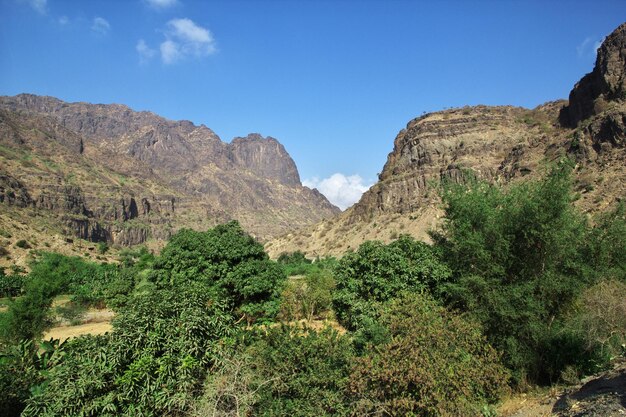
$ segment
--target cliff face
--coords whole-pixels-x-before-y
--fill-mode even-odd
[[[610,104],[614,107],[626,103],[626,22],[620,26],[604,40],[597,53],[596,63],[592,72],[584,76],[575,86],[569,95],[569,104],[562,110],[561,121],[569,127],[576,127],[581,121],[604,112]]]
[[[284,236],[269,243],[266,247],[274,257],[284,251],[301,250],[311,255],[340,254],[370,239],[388,241],[405,232],[428,241],[427,231],[437,226],[442,212],[436,187],[442,180],[463,181],[468,172],[485,180],[502,183],[518,180],[523,177],[540,178],[552,162],[566,156],[576,161],[575,187],[580,196],[577,203],[581,209],[591,213],[602,210],[624,198],[626,188],[626,23],[608,36],[599,50],[595,68],[573,88],[569,102],[561,101],[547,103],[532,110],[507,106],[496,107],[478,106],[443,111],[424,115],[413,120],[396,136],[393,148],[376,184],[362,196],[359,202],[338,217],[311,227],[302,232]]]
[[[149,112],[135,112],[123,105],[96,105],[85,103],[66,103],[54,98],[25,95],[0,98],[0,203],[8,207],[32,210],[39,216],[49,217],[62,232],[85,239],[127,245],[141,243],[150,238],[165,239],[180,227],[204,228],[231,219],[238,219],[247,230],[261,239],[266,239],[339,213],[321,194],[302,186],[295,163],[278,140],[256,134],[225,143],[209,128],[186,121],[170,121]]]
[[[234,164],[253,173],[261,178],[265,178],[276,181],[287,186],[297,186],[301,185],[299,174],[294,161],[290,158],[282,144],[275,139],[270,137],[264,138],[258,134],[251,134],[244,138],[239,137],[234,139],[229,145],[230,154],[230,158]]]

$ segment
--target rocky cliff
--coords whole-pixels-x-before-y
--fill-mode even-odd
[[[532,110],[507,106],[492,107],[482,106],[467,107],[426,114],[413,120],[396,136],[393,148],[376,184],[362,196],[359,202],[338,217],[311,227],[300,233],[293,233],[270,242],[266,247],[274,257],[284,251],[302,250],[311,255],[340,254],[369,239],[388,241],[403,233],[409,233],[421,239],[428,239],[428,230],[436,226],[442,213],[436,187],[444,179],[461,182],[468,172],[485,180],[503,183],[542,176],[550,164],[566,156],[576,161],[575,186],[580,197],[577,203],[583,210],[593,213],[614,204],[626,196],[626,23],[607,37],[598,52],[595,68],[574,87],[569,100],[547,103]]]
[[[276,139],[254,134],[225,143],[205,125],[197,126],[188,121],[170,121],[149,112],[136,112],[123,105],[97,105],[85,103],[66,103],[55,98],[23,94],[17,97],[0,97],[0,203],[2,207],[0,225],[12,230],[17,218],[29,228],[33,218],[39,218],[57,232],[84,239],[126,245],[141,243],[151,238],[166,239],[175,230],[182,227],[204,228],[231,219],[238,219],[248,231],[263,240],[335,215],[340,211],[320,194],[301,185],[296,165],[285,149]]]

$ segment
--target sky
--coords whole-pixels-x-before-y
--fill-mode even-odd
[[[398,132],[411,120],[426,112],[467,105],[514,105],[532,108],[547,101],[566,98],[574,84],[594,66],[597,45],[626,18],[626,0],[463,1],[335,0],[0,0],[0,96],[27,93],[53,96],[66,101],[125,104],[135,110],[148,110],[172,120],[183,119],[208,126],[225,141],[254,132],[279,139],[295,161],[305,185],[317,188],[342,209],[350,205],[378,178]]]

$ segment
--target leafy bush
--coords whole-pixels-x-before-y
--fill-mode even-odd
[[[0,267],[0,297],[15,297],[21,294],[23,290],[24,286],[24,275],[13,273],[15,274],[6,275],[4,269]]]
[[[53,286],[43,283],[39,286],[28,290],[25,295],[14,300],[9,301],[7,311],[0,315],[0,341],[7,344],[12,343],[16,343],[24,339],[28,340],[40,337],[45,329],[52,325],[53,321],[49,311],[55,292]]]
[[[581,347],[577,338],[568,337],[565,342],[562,323],[564,316],[582,290],[604,275],[607,268],[618,268],[624,256],[623,250],[611,246],[609,242],[594,244],[595,238],[586,220],[572,205],[570,166],[564,163],[556,167],[544,180],[513,185],[504,191],[497,186],[471,180],[466,185],[449,185],[444,188],[443,197],[446,207],[446,218],[441,232],[432,234],[434,239],[453,271],[453,278],[442,286],[441,297],[450,307],[463,310],[482,323],[490,342],[504,354],[504,361],[513,372],[517,383],[523,382],[527,377],[536,382],[550,382],[557,379],[564,367],[587,360],[579,356]],[[597,230],[597,236],[612,236],[613,232]],[[594,252],[606,254],[602,261]]]
[[[582,293],[577,303],[577,312],[569,320],[568,327],[579,333],[585,342],[585,348],[589,351],[598,350],[601,355],[612,357],[625,354],[626,338],[626,282],[614,280],[600,282]]]
[[[350,406],[346,404],[345,391],[349,375],[349,367],[353,359],[353,355],[349,338],[339,334],[334,330],[327,328],[319,332],[305,328],[286,326],[280,326],[269,329],[266,334],[247,351],[252,359],[252,365],[257,375],[255,388],[258,397],[255,403],[253,415],[264,416],[307,416],[316,417],[326,415],[347,415]]]
[[[75,325],[80,324],[84,317],[86,312],[86,307],[80,304],[72,302],[66,304],[61,306],[57,306],[55,309],[56,314],[61,317],[61,319],[67,322],[71,325]]]
[[[592,267],[602,279],[615,279],[626,281],[626,204],[622,202],[611,211],[604,213],[597,219],[597,223],[591,232],[591,236],[587,239],[590,249],[586,259],[591,263]]]
[[[445,281],[449,276],[450,272],[447,266],[440,261],[437,250],[404,234],[396,241],[388,245],[374,241],[363,243],[357,251],[346,254],[339,262],[336,268],[336,288],[333,299],[333,305],[340,323],[350,330],[357,329],[365,319],[373,315],[378,303],[392,299],[403,291],[411,291],[436,290],[439,283]]]
[[[206,370],[234,330],[233,318],[224,309],[223,305],[211,298],[204,285],[190,283],[187,288],[174,291],[158,290],[151,294],[138,295],[115,317],[113,333],[96,337],[83,337],[69,341],[64,362],[51,369],[43,389],[30,398],[22,416],[99,415],[133,416],[142,415],[169,415],[184,412],[192,402],[194,393],[200,386]]]
[[[183,286],[191,282],[201,282],[207,285],[216,297],[227,302],[236,314],[242,315],[250,322],[272,318],[278,313],[281,293],[284,285],[285,275],[281,267],[269,259],[261,244],[243,231],[236,221],[215,227],[205,232],[198,232],[186,229],[182,230],[173,236],[155,263],[155,279],[158,284],[164,286]]]
[[[311,320],[317,317],[321,317],[332,309],[332,293],[335,287],[335,281],[332,272],[328,270],[322,270],[310,273],[299,279],[292,279],[288,281],[286,288],[283,293],[280,314],[279,318],[287,321],[304,319]]]
[[[36,392],[43,388],[40,384],[44,381],[46,373],[53,367],[62,362],[63,358],[63,343],[53,339],[36,344],[31,340],[23,340],[18,343],[4,346],[0,351],[0,415],[8,417],[19,416],[26,405],[27,400],[32,392]]]
[[[18,341],[22,339],[34,339],[40,337],[44,330],[53,323],[49,310],[55,296],[64,293],[74,294],[73,301],[78,304],[92,304],[99,305],[130,292],[134,285],[134,278],[132,273],[128,274],[121,273],[115,265],[98,264],[86,261],[79,257],[71,257],[53,253],[43,253],[40,258],[31,265],[31,271],[24,279],[24,285],[23,296],[9,303],[8,310],[0,319],[0,338],[5,341]]]
[[[26,240],[22,239],[20,240],[18,240],[15,244],[16,247],[24,249],[28,249],[32,247],[30,245]]]
[[[426,416],[479,415],[485,405],[495,402],[506,389],[507,372],[500,363],[498,354],[486,341],[478,325],[467,321],[439,306],[430,297],[414,293],[407,293],[383,306],[380,322],[388,331],[388,341],[380,345],[371,345],[364,356],[356,359],[350,376],[349,393],[355,402],[353,415],[422,415]]]
[[[97,246],[98,252],[98,253],[102,255],[106,253],[109,249],[109,248],[106,242],[99,242]]]

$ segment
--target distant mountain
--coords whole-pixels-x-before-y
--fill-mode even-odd
[[[45,235],[46,231],[97,241],[126,245],[141,243],[151,239],[165,239],[181,227],[205,228],[219,222],[236,219],[252,234],[263,240],[306,226],[337,214],[339,210],[317,191],[302,186],[296,165],[283,146],[274,138],[253,134],[224,143],[211,129],[185,121],[171,121],[149,112],[136,112],[125,106],[64,102],[55,98],[24,94],[13,97],[0,97],[0,226],[10,238],[5,238],[4,245],[10,245],[18,236],[32,240]],[[15,224],[23,224],[24,233],[20,232]]]
[[[426,114],[409,122],[406,128],[399,132],[377,183],[363,195],[359,202],[336,218],[323,221],[300,232],[281,237],[267,244],[268,251],[275,256],[284,251],[302,250],[310,255],[339,254],[369,239],[388,241],[402,233],[409,233],[420,239],[428,239],[427,231],[437,225],[442,212],[435,185],[445,178],[460,182],[464,181],[464,173],[469,170],[482,179],[503,183],[542,176],[551,162],[567,156],[576,161],[575,186],[580,195],[577,205],[587,212],[601,211],[626,197],[626,23],[622,25],[606,38],[599,50],[594,70],[579,81],[570,94],[569,101],[547,103],[532,110],[507,106],[492,107],[482,106],[467,107]]]

